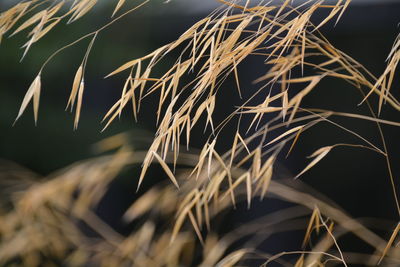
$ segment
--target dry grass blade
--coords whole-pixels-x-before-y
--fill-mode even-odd
[[[97,0],[81,0],[80,2],[73,7],[74,12],[68,22],[68,24],[69,24],[77,20],[82,17],[87,13],[97,4]]]
[[[10,36],[10,37],[27,28],[31,26],[35,23],[41,20],[47,13],[46,11],[41,11],[30,18],[17,28]]]
[[[294,139],[286,155],[286,158],[288,158],[288,157],[294,148],[302,132],[303,131],[299,130]]]
[[[38,109],[39,99],[41,87],[41,73],[39,73],[30,86],[23,100],[21,105],[17,116],[14,123],[19,119],[25,110],[32,98],[34,98],[34,104],[35,122],[36,124],[37,119]]]
[[[153,204],[159,199],[159,194],[160,194],[159,190],[155,189],[153,189],[145,193],[140,199],[139,199],[125,212],[124,216],[124,220],[129,222],[134,220],[141,216],[152,208]]]
[[[319,208],[315,208],[311,216],[306,232],[302,245],[303,248],[307,247],[306,246],[308,241],[310,240],[311,234],[314,228],[315,228],[317,232],[319,232],[320,224],[320,216],[319,218],[320,213],[318,209]]]
[[[303,267],[304,265],[304,255],[302,254],[296,262],[294,266],[295,267]]]
[[[177,188],[179,189],[179,185],[174,175],[168,166],[165,162],[157,153],[153,151],[153,154],[154,156],[160,164],[163,169],[168,176]]]
[[[190,213],[192,208],[196,206],[195,205],[200,198],[200,195],[198,194],[194,194],[196,195],[190,200],[190,195],[189,195],[185,198],[191,202],[186,203],[188,204],[183,203],[186,205],[181,205],[183,208],[177,212],[179,212],[179,213],[175,222],[172,233],[170,243],[172,244],[178,235],[179,232],[182,227],[187,215]]]
[[[313,154],[308,157],[311,158],[315,158],[297,175],[296,175],[295,179],[299,178],[302,175],[306,172],[313,167],[329,153],[333,147],[334,146],[325,146],[327,147],[323,147],[314,152]]]
[[[37,125],[38,115],[39,108],[40,94],[41,85],[40,78],[37,85],[36,85],[38,88],[34,90],[33,97],[33,105],[34,117],[35,125]]]
[[[75,75],[72,88],[69,99],[67,104],[66,108],[67,110],[70,105],[71,111],[72,111],[80,85],[83,79],[83,65],[80,65]]]
[[[85,85],[84,83],[84,79],[82,77],[82,81],[81,79],[80,83],[78,90],[78,93],[77,104],[75,116],[74,123],[74,129],[76,130],[78,127],[80,116],[82,106],[83,96],[84,89]]]
[[[302,131],[305,125],[300,125],[302,126],[298,126],[293,128],[286,131],[285,132],[274,139],[266,144],[266,146],[267,146],[274,143],[279,140],[280,140],[285,137],[293,133],[297,132]]]
[[[198,238],[202,245],[204,245],[204,241],[200,231],[200,229],[192,212],[193,211],[189,211],[188,214],[189,217],[195,231]]]
[[[400,223],[398,223],[393,232],[384,250],[383,251],[381,256],[377,264],[379,265],[382,261],[388,252],[392,245],[400,230]]]
[[[110,77],[121,72],[134,66],[139,62],[139,60],[135,60],[137,59],[130,61],[126,63],[117,69],[106,76],[104,77],[106,78]]]
[[[114,17],[115,15],[120,9],[124,4],[126,0],[119,0],[115,8],[111,17]]]
[[[246,249],[240,249],[242,250],[238,250],[232,253],[223,259],[222,261],[218,262],[216,266],[221,267],[232,267],[236,265],[245,255],[249,253],[250,252]]]
[[[62,20],[58,18],[56,19],[45,27],[44,29],[40,31],[36,37],[35,42],[36,42],[42,38],[43,37],[57,25],[57,24]]]

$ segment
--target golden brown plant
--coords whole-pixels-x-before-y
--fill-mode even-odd
[[[124,72],[128,74],[122,89],[121,97],[104,116],[105,130],[131,101],[134,119],[138,119],[143,99],[150,95],[157,95],[157,132],[147,151],[133,151],[122,135],[104,141],[98,146],[115,152],[76,164],[29,186],[13,195],[11,210],[2,213],[0,228],[1,245],[0,260],[2,264],[20,260],[25,266],[38,266],[48,259],[60,259],[68,265],[77,266],[88,264],[107,266],[184,266],[196,264],[203,266],[234,266],[255,258],[265,260],[265,265],[288,255],[298,256],[294,262],[279,262],[291,266],[318,266],[333,261],[345,265],[356,263],[371,265],[383,261],[388,264],[399,264],[400,258],[394,243],[400,227],[395,229],[389,241],[385,241],[357,220],[351,218],[333,204],[302,190],[295,183],[273,180],[278,156],[288,149],[288,156],[304,132],[322,122],[327,122],[357,138],[360,142],[328,144],[312,153],[310,163],[298,174],[290,178],[299,178],[335,149],[344,148],[368,149],[380,154],[386,161],[398,214],[400,210],[391,164],[381,124],[400,127],[400,122],[388,121],[378,117],[385,104],[399,112],[400,103],[390,91],[400,59],[400,38],[396,39],[387,61],[387,67],[382,75],[376,77],[356,60],[333,46],[318,29],[333,19],[339,20],[351,1],[337,0],[335,4],[326,4],[322,1],[306,1],[294,6],[289,0],[279,2],[245,1],[219,1],[223,6],[196,23],[175,40],[142,57],[130,60],[106,76],[110,77]],[[97,216],[94,209],[104,195],[109,185],[124,168],[142,163],[142,169],[137,181],[140,188],[152,163],[159,163],[172,184],[162,184],[151,189],[133,203],[124,216],[126,222],[134,222],[136,227],[127,237],[118,234]],[[15,34],[31,27],[24,54],[63,19],[73,22],[88,13],[98,1],[77,0],[65,10],[66,1],[31,0],[19,3],[2,13],[0,19],[0,37],[9,33]],[[65,49],[87,38],[92,38],[85,55],[76,72],[67,106],[75,110],[74,128],[78,127],[85,85],[84,74],[89,54],[100,32],[149,1],[144,1],[98,29],[56,51],[43,65],[23,99],[17,118],[21,116],[32,100],[37,121],[41,89],[41,74],[48,62]],[[363,104],[368,106],[370,114],[353,114],[330,110],[303,108],[302,101],[312,92],[318,90],[321,80],[329,77],[344,80],[360,92]],[[262,227],[256,221],[223,236],[213,229],[213,220],[245,200],[249,208],[256,198],[276,198],[296,204],[296,207],[270,214]],[[237,66],[250,57],[261,57],[268,67],[266,73],[255,81],[259,88],[222,121],[215,121],[214,112],[219,99],[223,96],[223,85],[228,77],[234,77],[240,97],[244,89]],[[271,255],[257,249],[258,233],[266,239],[273,233],[285,232],[294,229],[305,229],[304,250]],[[331,118],[336,116],[371,121],[379,129],[382,145],[375,144],[360,134],[334,122]],[[350,232],[376,250],[371,256],[342,251],[336,239]],[[218,151],[215,146],[225,126],[233,121],[238,125],[232,136],[232,145],[229,151]],[[191,132],[202,127],[208,135],[200,152],[180,152],[190,146]],[[177,54],[176,61],[159,78],[152,75],[169,54]],[[328,16],[314,25],[311,20],[320,9],[329,10]],[[231,251],[231,245],[247,235],[251,241],[241,248]],[[113,16],[125,7],[126,1],[118,0],[113,10]],[[244,125],[240,122],[244,116],[251,116],[251,125]],[[95,237],[88,235],[81,223],[95,231]],[[376,111],[370,101],[373,96],[380,100]],[[319,237],[317,243],[309,245],[311,238],[316,232]],[[295,84],[304,85],[300,91],[292,89]],[[312,74],[304,75],[306,68],[314,70]],[[199,126],[201,117],[205,117],[205,126]],[[194,77],[188,81],[184,78],[191,72]]]

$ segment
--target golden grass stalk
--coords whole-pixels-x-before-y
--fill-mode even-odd
[[[400,57],[400,42],[398,37],[389,55],[387,69],[377,78],[358,62],[335,47],[319,32],[319,28],[335,18],[339,20],[351,1],[339,0],[329,6],[320,1],[308,1],[293,7],[290,0],[254,4],[219,0],[224,7],[197,22],[175,40],[139,58],[128,60],[105,77],[118,75],[125,71],[130,73],[123,84],[121,96],[104,116],[105,129],[120,115],[128,103],[132,102],[134,119],[138,119],[143,99],[157,93],[157,132],[147,151],[132,151],[122,134],[101,144],[104,149],[116,149],[115,153],[75,164],[41,182],[35,183],[13,200],[14,209],[3,215],[1,227],[0,264],[21,259],[27,266],[40,266],[42,254],[65,259],[68,264],[75,265],[91,264],[109,266],[175,266],[192,264],[196,254],[200,254],[199,266],[234,266],[246,259],[258,256],[267,261],[264,265],[288,255],[300,255],[294,266],[323,265],[332,259],[346,266],[347,256],[338,245],[339,231],[352,234],[392,261],[398,260],[398,254],[388,253],[398,232],[397,228],[388,242],[333,205],[297,188],[274,179],[278,157],[290,144],[288,156],[305,132],[325,121],[357,138],[360,143],[354,144],[339,143],[326,145],[311,154],[312,161],[294,178],[299,178],[325,158],[333,148],[341,146],[368,149],[380,154],[386,160],[392,184],[394,198],[398,206],[398,195],[381,124],[399,127],[399,123],[378,118],[384,103],[399,112],[400,103],[390,91]],[[313,229],[326,228],[326,237],[308,251],[283,252],[276,255],[263,254],[257,250],[257,235],[263,231],[231,233],[221,236],[213,230],[213,220],[239,203],[246,202],[249,209],[255,198],[278,198],[307,208],[306,214],[284,213],[288,221],[277,220],[276,224],[282,223],[283,231],[290,231],[301,220],[306,231],[303,246],[310,240]],[[158,163],[174,186],[167,184],[152,188],[131,205],[123,217],[126,221],[135,223],[135,229],[127,236],[122,236],[96,216],[94,209],[107,191],[108,186],[122,170],[134,164],[142,164],[141,172],[136,182],[141,186],[152,163]],[[97,4],[97,0],[76,0],[64,14],[65,0],[51,6],[46,0],[33,0],[17,4],[0,15],[0,37],[12,31],[14,35],[32,27],[25,49],[24,56],[33,44],[43,37],[65,18],[71,23],[85,15]],[[78,127],[83,101],[85,67],[96,37],[100,32],[148,2],[144,1],[98,29],[59,49],[48,58],[26,93],[17,116],[18,120],[33,100],[35,122],[37,121],[41,86],[41,73],[48,62],[65,49],[87,38],[92,38],[74,78],[67,108],[76,106],[74,128]],[[361,93],[361,97],[370,110],[370,115],[352,114],[336,111],[302,108],[302,102],[312,92],[319,90],[320,82],[328,77],[346,81]],[[248,57],[258,57],[263,59],[268,68],[265,74],[254,81],[258,88],[250,97],[243,98],[245,88],[240,79],[240,66]],[[380,147],[361,135],[334,122],[329,118],[335,115],[376,122],[384,146]],[[216,121],[214,114],[217,106],[224,93],[224,81],[233,76],[242,103],[222,121]],[[232,134],[232,148],[226,151],[217,151],[218,138],[227,124],[238,120],[238,127]],[[201,127],[207,135],[199,153],[181,153],[182,148],[190,148],[191,133]],[[172,52],[178,52],[176,59],[160,77],[154,77],[155,70]],[[250,235],[251,246],[229,251],[230,246],[236,241]],[[316,26],[310,22],[314,14],[322,9],[331,10]],[[96,232],[96,242],[77,226],[77,222],[82,222]],[[378,116],[374,112],[369,100],[373,96],[378,98]],[[119,0],[112,11],[113,17],[126,3]],[[252,116],[250,125],[241,125],[242,116]],[[184,78],[188,72],[194,72],[194,78],[186,83]],[[307,76],[303,75],[304,68],[313,68],[314,74]],[[303,85],[301,90],[294,92],[292,84]],[[251,222],[248,229],[259,229]],[[302,70],[298,78],[292,75]],[[312,216],[307,226],[308,212]],[[257,100],[257,105],[249,104]],[[245,135],[241,130],[247,128]]]

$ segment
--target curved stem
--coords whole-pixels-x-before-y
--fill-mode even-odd
[[[54,57],[67,48],[68,48],[89,37],[94,35],[94,40],[98,33],[107,28],[117,21],[134,11],[146,4],[151,0],[145,0],[144,2],[127,11],[111,21],[98,29],[81,37],[69,44],[59,49],[52,54],[44,63],[40,69],[41,72],[44,68]]]

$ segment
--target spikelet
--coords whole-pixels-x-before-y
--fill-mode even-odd
[[[25,95],[21,105],[17,116],[14,123],[21,117],[30,101],[31,101],[33,97],[34,106],[34,111],[35,125],[37,122],[38,114],[39,102],[41,86],[41,73],[39,73],[34,80],[27,91]]]

